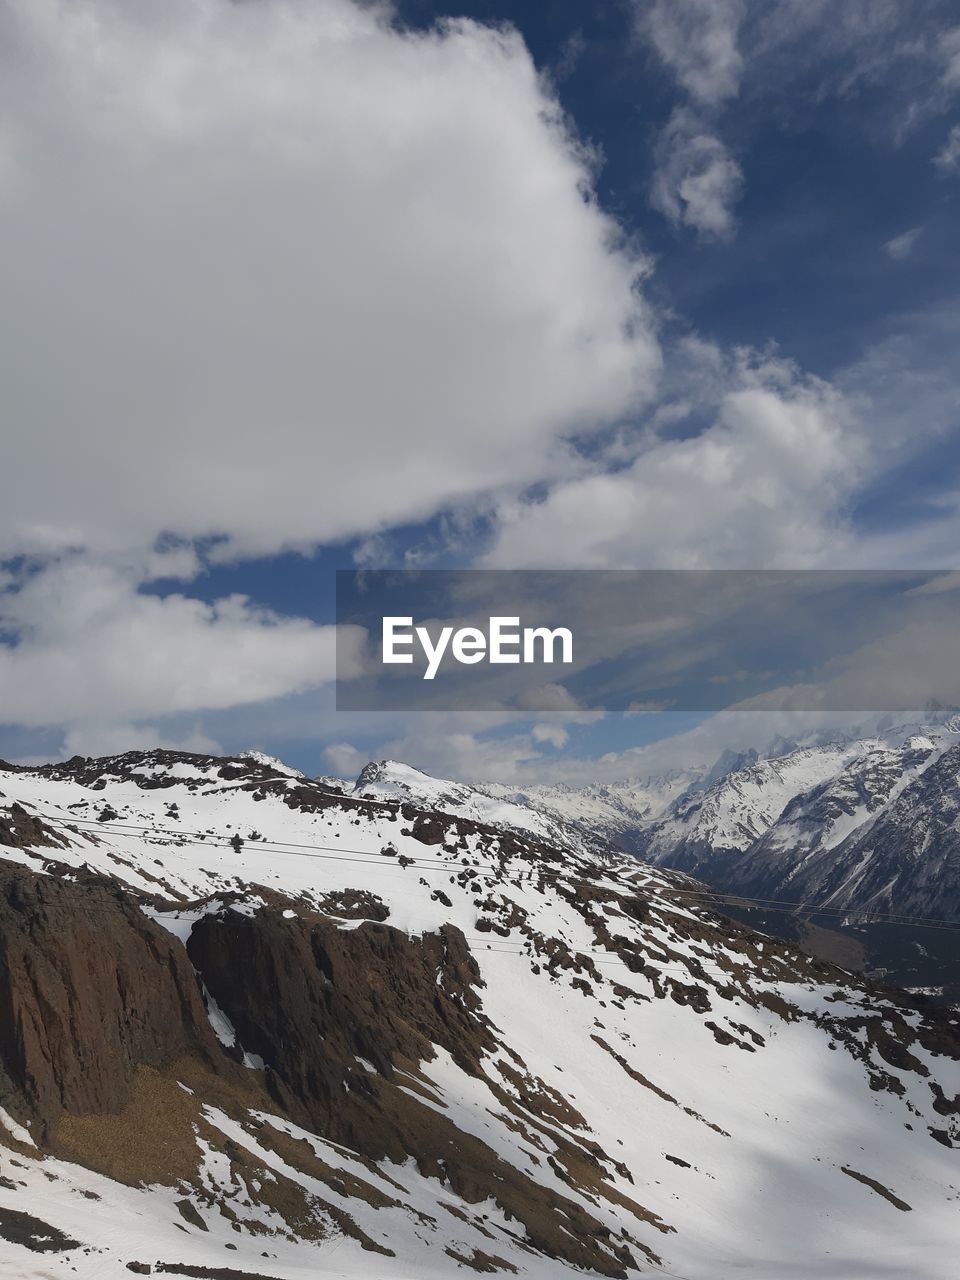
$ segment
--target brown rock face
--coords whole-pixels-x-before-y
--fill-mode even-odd
[[[180,942],[144,916],[121,893],[100,882],[74,884],[0,862],[0,1096],[14,1088],[43,1126],[50,1126],[64,1110],[77,1114],[118,1111],[126,1102],[136,1065],[159,1066],[181,1054],[199,1055],[211,1062],[223,1058],[209,1024],[195,976]]]
[[[379,1109],[384,1084],[391,1081],[399,1064],[408,1067],[435,1056],[434,1044],[447,1049],[464,1069],[473,1073],[482,1050],[494,1044],[474,987],[480,981],[477,966],[460,931],[450,925],[417,940],[381,923],[365,922],[352,931],[263,911],[252,917],[230,912],[201,919],[191,932],[188,955],[214,998],[233,1023],[244,1049],[262,1056],[269,1069],[268,1079],[280,1102],[304,1114],[315,1129],[374,1158],[403,1159],[409,1151]],[[370,1073],[357,1059],[371,1063],[376,1073]]]

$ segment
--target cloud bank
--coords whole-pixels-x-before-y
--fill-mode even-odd
[[[592,158],[576,141],[516,32],[455,19],[426,34],[399,29],[384,8],[335,0],[242,5],[221,0],[117,1],[11,0],[0,16],[0,161],[3,226],[0,367],[10,439],[0,479],[0,554],[149,546],[160,533],[220,540],[220,555],[252,555],[317,544],[416,519],[478,492],[542,479],[563,469],[568,435],[615,422],[649,394],[659,359],[650,315],[637,289],[645,266],[592,196]]]
[[[29,727],[128,724],[137,720],[208,709],[221,710],[309,689],[332,678],[335,661],[335,628],[274,614],[238,594],[207,604],[175,592],[161,597],[138,589],[143,568],[95,563],[83,557],[66,557],[0,595],[0,631],[18,637],[16,645],[0,645],[0,701],[5,719]]]

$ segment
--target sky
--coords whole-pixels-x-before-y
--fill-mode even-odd
[[[619,0],[443,5],[320,0],[0,0],[0,384],[4,389],[0,498],[0,758],[29,761],[158,745],[201,751],[267,750],[310,772],[355,773],[368,758],[398,757],[448,777],[581,782],[654,772],[690,752],[707,757],[748,730],[687,712],[624,716],[568,703],[536,717],[508,711],[337,712],[334,695],[334,570],[346,568],[956,569],[960,539],[960,280],[960,12],[947,0]]]

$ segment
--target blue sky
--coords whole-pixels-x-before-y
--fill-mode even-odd
[[[164,743],[198,749],[266,748],[311,771],[351,772],[369,755],[396,754],[441,773],[526,780],[611,778],[657,767],[657,743],[696,726],[694,715],[505,717],[337,715],[331,690],[333,571],[349,566],[953,568],[959,540],[960,15],[951,3],[874,0],[631,0],[578,4],[359,7],[347,0],[233,6],[225,0],[90,1],[85,25],[65,6],[10,0],[0,10],[0,285],[7,461],[0,483],[0,756],[21,759]],[[707,754],[724,741],[722,726],[689,748]]]

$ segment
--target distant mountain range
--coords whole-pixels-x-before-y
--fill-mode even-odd
[[[777,754],[725,753],[711,769],[587,787],[537,786],[521,790],[498,784],[468,785],[437,780],[404,765],[388,761],[368,764],[348,792],[380,797],[397,796],[430,803],[449,812],[480,817],[563,839],[575,838],[637,854],[645,861],[685,871],[723,891],[841,910],[960,920],[960,715],[920,725],[897,725],[884,734],[803,745],[781,744]]]
[[[778,742],[771,752],[724,753],[711,769],[581,788],[541,786],[520,790],[496,784],[472,786],[438,781],[393,761],[368,765],[352,787],[354,793],[425,800],[452,813],[490,813],[492,820],[548,835],[561,845],[572,840],[629,852],[652,864],[687,872],[723,894],[765,900],[746,915],[755,925],[796,938],[801,936],[790,909],[817,929],[816,938],[831,956],[854,955],[820,932],[824,928],[856,942],[862,964],[911,985],[948,986],[960,995],[960,952],[954,933],[934,933],[934,922],[960,923],[960,715],[945,713],[919,723],[893,723],[880,733],[800,744]],[[897,923],[903,919],[931,922],[927,929]]]

